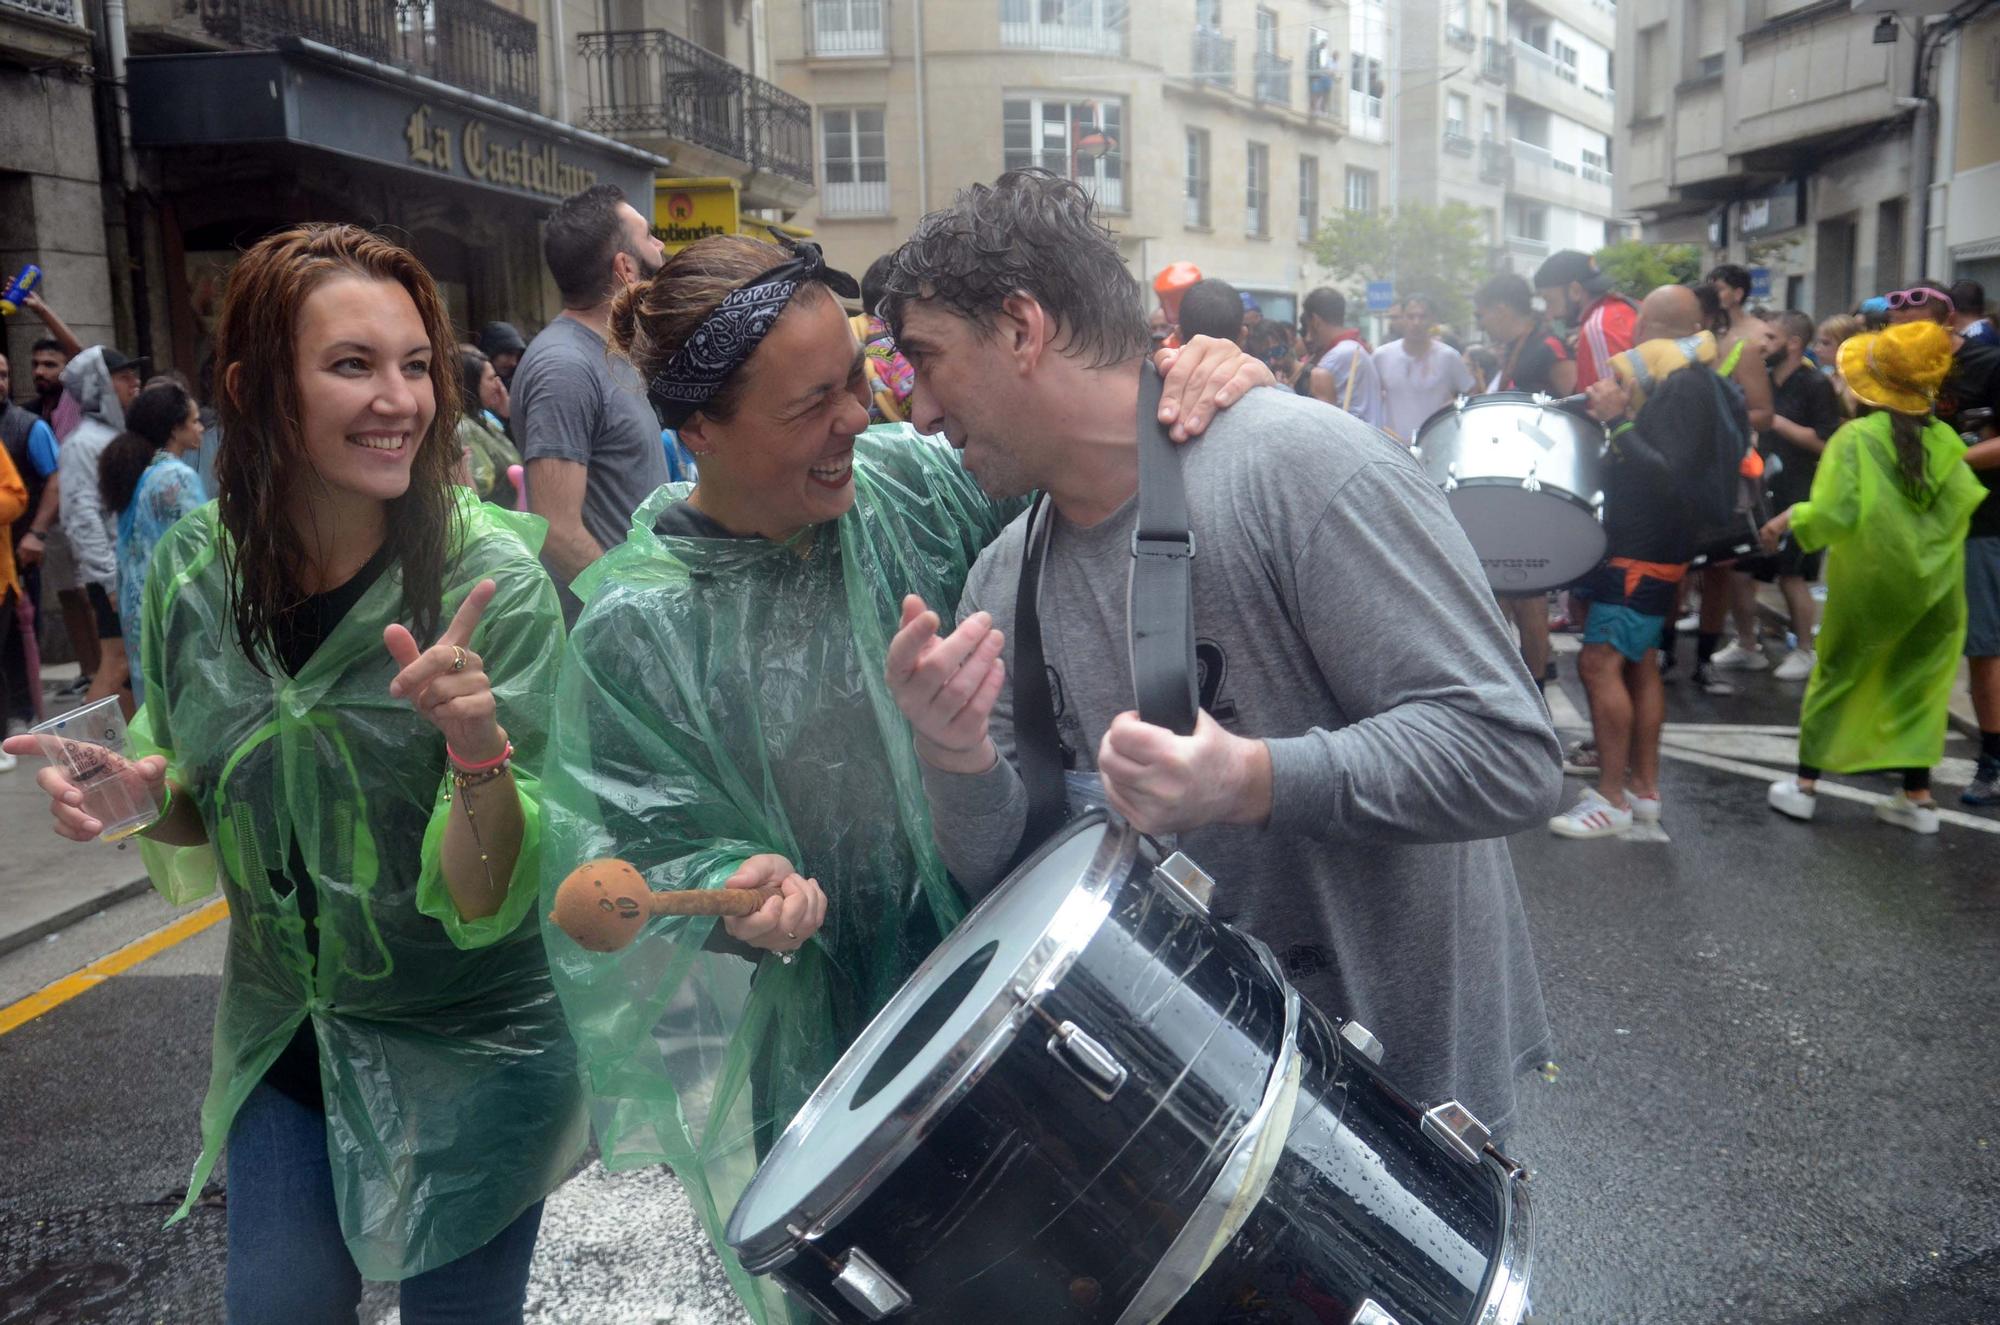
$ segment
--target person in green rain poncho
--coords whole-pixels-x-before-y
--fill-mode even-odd
[[[662,419],[700,459],[698,488],[664,487],[637,511],[628,541],[585,571],[574,586],[587,605],[571,637],[558,692],[546,784],[545,910],[570,869],[602,856],[629,860],[655,890],[779,885],[781,892],[749,918],[656,919],[623,951],[588,952],[554,925],[545,925],[553,975],[579,1047],[605,1164],[614,1169],[667,1162],[694,1202],[745,1305],[760,1323],[788,1318],[777,1286],[746,1274],[721,1241],[723,1227],[759,1158],[856,1035],[964,912],[936,853],[909,731],[884,686],[885,653],[905,594],[953,604],[974,558],[1015,511],[984,498],[949,448],[900,424],[868,429],[862,351],[832,293],[855,294],[850,277],[823,268],[816,250],[721,236],[696,242],[618,300],[611,341],[637,368]],[[1214,408],[1271,379],[1263,365],[1213,341],[1188,347],[1170,367],[1167,399],[1195,432]]]
[[[234,1325],[354,1323],[364,1279],[399,1281],[402,1321],[520,1322],[543,1197],[570,1173],[588,1139],[573,1045],[564,1029],[534,917],[541,829],[537,785],[562,640],[558,600],[537,559],[542,522],[482,505],[452,481],[459,367],[445,310],[431,279],[409,253],[354,226],[310,226],[271,236],[247,252],[233,271],[217,334],[220,499],[183,518],[160,542],[145,585],[142,663],[148,700],[132,726],[139,759],[119,775],[164,805],[141,845],[156,888],[182,904],[221,886],[231,917],[199,1156],[180,1219],[227,1148],[227,1319]],[[88,842],[103,826],[74,787],[45,769],[58,833]]]
[[[1930,789],[1931,770],[1942,755],[1951,693],[1968,624],[1964,587],[1964,541],[1972,514],[1987,492],[1965,462],[1962,438],[1931,415],[1932,405],[1952,365],[1950,333],[1933,322],[1916,322],[1849,339],[1839,349],[1839,369],[1849,393],[1872,411],[1845,425],[1828,441],[1808,499],[1771,519],[1762,535],[1772,551],[1787,534],[1808,552],[1827,547],[1827,601],[1800,721],[1800,763],[1797,775],[1770,785],[1767,803],[1788,816],[1809,821],[1817,808],[1815,788],[1822,771],[1899,770],[1904,790],[1877,803],[1875,813],[1886,822],[1928,835],[1940,828]]]

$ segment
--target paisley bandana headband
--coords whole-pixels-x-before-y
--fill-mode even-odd
[[[859,285],[850,274],[825,266],[819,245],[804,242],[787,244],[793,259],[760,275],[754,282],[730,293],[648,383],[647,394],[663,427],[678,429],[717,394],[735,371],[749,359],[801,287],[816,282],[847,298],[859,298]]]

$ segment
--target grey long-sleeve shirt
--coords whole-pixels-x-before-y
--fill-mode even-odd
[[[1496,1131],[1512,1121],[1514,1074],[1548,1055],[1550,1034],[1505,834],[1541,821],[1561,795],[1560,748],[1473,552],[1442,498],[1401,446],[1320,402],[1263,389],[1221,415],[1182,458],[1196,548],[1193,582],[1202,707],[1230,731],[1266,740],[1273,766],[1273,809],[1266,829],[1216,827],[1183,836],[1179,846],[1217,879],[1214,914],[1267,941],[1303,994],[1328,1012],[1361,1020],[1385,1043],[1385,1070],[1418,1100],[1459,1099]],[[1055,517],[1040,600],[1044,645],[1067,767],[1088,772],[1111,718],[1134,707],[1124,604],[1136,500],[1099,525],[1083,529]],[[963,886],[980,894],[1001,880],[1025,830],[1026,796],[1014,767],[1010,682],[992,718],[1001,761],[983,776],[924,770],[941,854]],[[983,554],[969,578],[959,615],[988,610],[1011,641],[1026,522],[1017,518]]]

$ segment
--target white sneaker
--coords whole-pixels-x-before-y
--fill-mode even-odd
[[[1771,664],[1759,649],[1745,648],[1739,642],[1733,641],[1713,655],[1712,664],[1717,667],[1730,670],[1759,671],[1766,670]]]
[[[1768,785],[1767,802],[1771,808],[1794,819],[1808,822],[1813,819],[1817,805],[1817,796],[1802,789],[1796,778],[1787,778]]]
[[[1811,649],[1792,649],[1774,669],[1772,675],[1777,679],[1787,681],[1805,680],[1811,675],[1816,662],[1816,654]]]
[[[1700,631],[1700,617],[1698,612],[1694,612],[1678,619],[1675,625],[1676,634],[1694,634]]]
[[[1557,835],[1575,839],[1599,838],[1623,834],[1631,829],[1634,819],[1633,809],[1615,807],[1594,789],[1586,789],[1574,808],[1549,820],[1550,830]]]
[[[1876,803],[1874,809],[1877,819],[1922,835],[1933,835],[1939,833],[1940,823],[1938,812],[1934,804],[1927,802],[1920,803],[1912,801],[1904,794],[1898,793]]]
[[[1635,823],[1656,824],[1660,822],[1662,811],[1662,800],[1658,797],[1644,797],[1628,791],[1627,798]]]
[[[17,767],[18,757],[0,750],[0,773],[11,772]]]

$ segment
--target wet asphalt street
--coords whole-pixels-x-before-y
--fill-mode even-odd
[[[1558,1045],[1554,1072],[1525,1079],[1523,1118],[1509,1146],[1537,1172],[1535,1305],[1542,1321],[1853,1325],[2000,1324],[2000,832],[2000,816],[1980,811],[1925,840],[1875,822],[1865,803],[1823,796],[1819,823],[1798,825],[1764,808],[1764,773],[1787,765],[1799,687],[1751,676],[1736,699],[1707,699],[1670,685],[1672,757],[1665,764],[1666,841],[1567,842],[1528,832],[1513,844]],[[224,928],[216,926],[0,1037],[0,1324],[219,1321],[226,1174],[181,1225],[163,1231],[194,1157]],[[608,1178],[592,1169],[553,1199],[536,1267],[531,1320],[565,1322],[735,1322],[683,1204],[657,1174]],[[161,902],[134,902],[0,962],[1,1006],[172,918]],[[1948,760],[1939,791],[1953,804],[1967,769]],[[1582,700],[1569,681],[1557,718]],[[1844,779],[1869,794],[1888,783]]]

